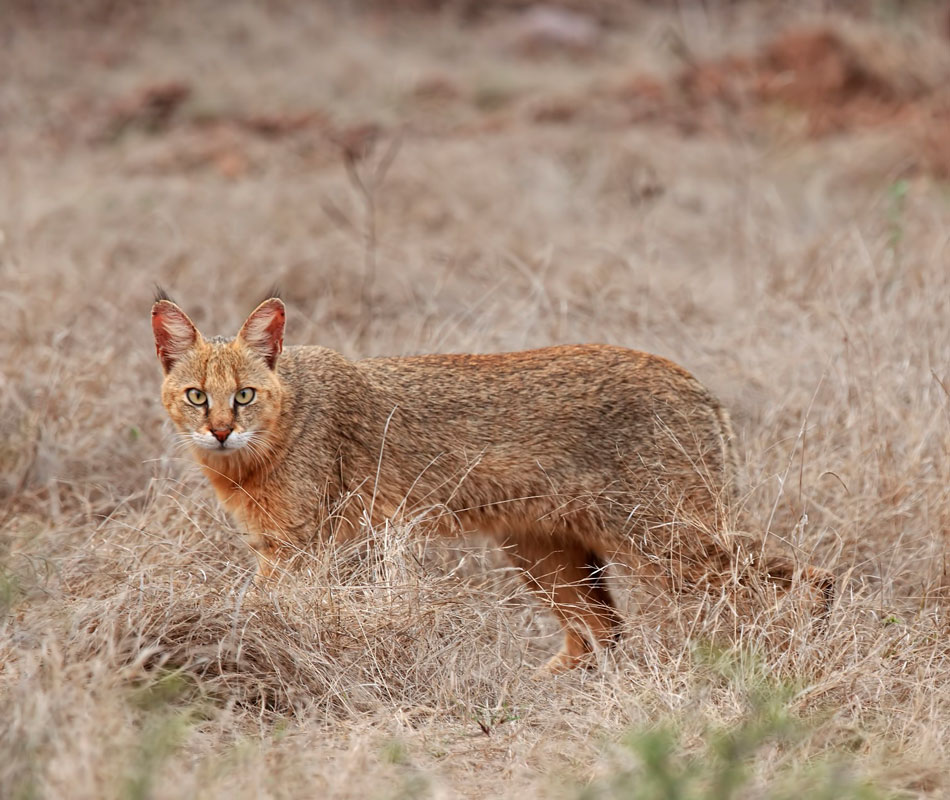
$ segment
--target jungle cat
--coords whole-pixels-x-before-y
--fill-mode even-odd
[[[161,400],[227,510],[235,516],[258,560],[257,583],[274,582],[310,542],[345,539],[385,521],[426,517],[439,534],[478,529],[499,543],[532,588],[550,604],[565,632],[563,648],[546,666],[555,672],[574,667],[614,641],[620,620],[605,579],[605,566],[613,561],[663,573],[671,585],[682,591],[735,572],[739,562],[788,588],[796,571],[790,558],[758,558],[759,547],[741,548],[722,534],[735,499],[733,435],[727,413],[713,395],[682,367],[656,355],[607,345],[558,346],[522,352],[485,355],[430,355],[352,360],[319,346],[284,347],[285,305],[277,296],[266,300],[253,311],[234,338],[204,338],[180,307],[161,293],[151,312],[156,349],[165,374]],[[832,587],[827,572],[805,567],[804,573],[827,601]]]

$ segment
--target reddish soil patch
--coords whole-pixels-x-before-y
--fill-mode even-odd
[[[779,104],[805,115],[808,134],[815,136],[890,122],[901,116],[927,92],[924,86],[900,86],[872,63],[869,57],[852,46],[834,31],[822,28],[788,30],[751,57],[731,57],[693,65],[678,76],[677,88],[700,112],[712,104],[747,113],[766,104]]]
[[[907,145],[908,165],[943,178],[950,178],[950,88],[950,83],[933,75],[928,81],[901,65],[913,62],[907,53],[895,66],[871,47],[857,47],[834,30],[818,27],[789,29],[750,56],[730,55],[719,59],[691,64],[668,83],[649,76],[638,76],[610,90],[611,99],[624,105],[627,122],[670,124],[685,134],[739,130],[750,132],[781,126],[783,131],[814,137],[877,128],[886,130]]]
[[[930,114],[920,117],[911,128],[909,136],[910,152],[910,159],[914,166],[944,180],[950,180],[950,104],[933,109]]]
[[[143,87],[132,95],[115,103],[108,113],[104,133],[105,138],[113,138],[129,128],[136,127],[155,132],[161,131],[167,127],[178,109],[191,93],[191,88],[188,84],[178,81],[153,84]]]
[[[307,111],[298,113],[254,114],[248,115],[236,120],[236,124],[240,125],[251,132],[270,139],[276,139],[310,129],[327,127],[330,123],[326,115],[315,111]]]

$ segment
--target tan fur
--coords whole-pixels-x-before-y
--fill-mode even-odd
[[[232,452],[194,449],[220,500],[247,530],[247,541],[259,557],[259,580],[265,582],[312,544],[355,536],[367,523],[424,518],[440,534],[477,529],[495,538],[557,614],[565,630],[565,648],[549,665],[552,670],[568,669],[614,639],[618,618],[604,579],[605,564],[617,560],[666,575],[677,589],[693,586],[734,570],[740,553],[722,533],[735,498],[733,436],[726,412],[712,395],[684,369],[658,356],[605,345],[563,346],[494,355],[433,355],[353,361],[322,347],[282,347],[283,305],[272,298],[257,309],[234,340],[208,340],[183,328],[180,308],[163,299],[152,308],[157,347],[167,369],[161,400],[182,433],[232,426],[235,433],[258,431],[251,446]],[[248,407],[229,406],[229,398],[241,387],[255,387],[258,400]],[[191,386],[208,393],[212,405],[204,411],[188,404],[183,395]],[[765,566],[781,582],[791,582],[792,562],[776,560]]]

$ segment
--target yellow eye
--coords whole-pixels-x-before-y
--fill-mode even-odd
[[[186,397],[188,401],[194,405],[199,406],[204,405],[207,401],[207,397],[206,393],[198,389],[193,388],[186,390]]]
[[[235,395],[235,402],[239,405],[248,405],[255,397],[255,389],[247,387],[239,390]]]

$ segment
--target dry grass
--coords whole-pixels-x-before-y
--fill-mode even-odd
[[[886,124],[807,139],[796,108],[770,105],[752,129],[716,106],[722,125],[685,135],[674,118],[636,124],[618,111],[615,89],[646,73],[670,81],[692,60],[752,49],[806,14],[716,3],[656,12],[636,6],[606,34],[595,55],[531,57],[496,46],[508,11],[466,23],[447,10],[433,16],[362,14],[345,5],[301,9],[164,4],[102,24],[23,13],[0,49],[0,299],[0,795],[12,797],[667,797],[679,781],[682,797],[945,797],[950,790],[947,533],[950,509],[950,193],[918,157],[916,131]],[[269,285],[279,282],[290,307],[288,341],[326,344],[350,355],[515,349],[557,342],[604,341],[655,351],[684,363],[723,398],[738,423],[749,512],[776,545],[837,572],[842,589],[825,627],[813,627],[791,604],[734,620],[714,596],[679,605],[653,592],[629,591],[627,635],[598,671],[535,682],[532,669],[556,648],[555,629],[499,558],[477,542],[424,541],[405,528],[376,531],[377,553],[313,552],[298,580],[265,597],[249,586],[251,559],[193,466],[170,452],[147,316],[153,282],[172,288],[203,330],[230,332]],[[935,86],[948,74],[934,6],[891,17],[808,18],[853,38],[883,37]],[[401,144],[369,203],[340,157],[349,146],[364,180],[397,136]],[[153,92],[142,113],[142,87],[175,83],[188,89],[165,110]]]

